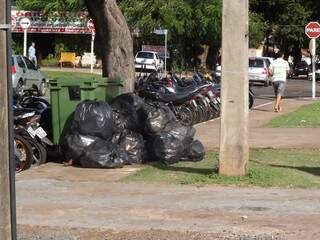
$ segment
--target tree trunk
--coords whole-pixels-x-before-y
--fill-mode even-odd
[[[202,68],[206,68],[207,64],[206,65],[207,60],[210,47],[209,45],[201,45],[202,49],[203,49],[203,53],[197,57],[200,59],[200,65]]]
[[[130,31],[126,21],[115,0],[85,0],[86,5],[96,27],[96,32],[102,42],[100,52],[101,50],[103,73],[103,77],[116,78],[120,78],[124,80],[124,87],[123,92],[132,92],[134,88],[135,73],[134,68],[133,43]]]

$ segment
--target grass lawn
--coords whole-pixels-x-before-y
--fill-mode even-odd
[[[151,163],[138,172],[131,175],[123,179],[124,182],[136,182],[136,181],[149,183],[151,182],[198,185],[218,184],[225,185],[251,186],[276,187],[303,188],[320,188],[320,150],[307,150],[287,149],[283,150],[267,149],[262,150],[252,150],[249,163],[249,170],[247,176],[243,177],[233,177],[219,176],[217,173],[218,157],[218,151],[210,151],[204,161],[197,163],[193,163],[181,162],[171,166],[167,166],[157,163]]]
[[[42,71],[48,80],[49,79],[54,79],[58,78],[69,79],[90,79],[94,77],[101,77],[101,76],[97,74],[93,74],[80,72],[71,72],[49,71]]]
[[[318,102],[313,104],[301,107],[297,110],[294,112],[280,116],[276,118],[275,118],[265,125],[265,127],[272,128],[282,128],[280,127],[287,128],[311,128],[315,128],[320,127],[320,102]]]

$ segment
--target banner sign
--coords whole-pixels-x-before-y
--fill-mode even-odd
[[[62,12],[46,13],[38,11],[22,11],[12,10],[11,12],[12,32],[17,33],[23,33],[23,28],[18,24],[22,18],[28,18],[31,22],[31,24],[27,31],[30,33],[46,33],[69,34],[91,34],[93,29],[89,29],[87,24],[90,19],[87,12]]]
[[[151,51],[158,52],[159,55],[163,60],[165,56],[165,46],[157,45],[142,45],[142,51]],[[170,58],[170,54],[168,50],[167,54],[167,58]]]

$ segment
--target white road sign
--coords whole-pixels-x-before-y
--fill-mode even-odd
[[[29,18],[22,18],[19,23],[20,25],[23,29],[27,29],[31,26],[31,22]]]

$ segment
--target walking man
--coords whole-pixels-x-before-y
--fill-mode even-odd
[[[277,112],[281,111],[281,105],[280,107],[282,97],[284,93],[286,87],[287,77],[288,74],[290,69],[287,61],[283,59],[284,55],[285,54],[281,51],[280,50],[277,54],[277,59],[271,63],[270,67],[271,71],[273,87],[274,87],[275,99],[274,111]]]
[[[36,53],[35,44],[33,41],[30,47],[29,46],[28,53],[29,59],[33,62],[35,66],[37,66],[37,62]]]

